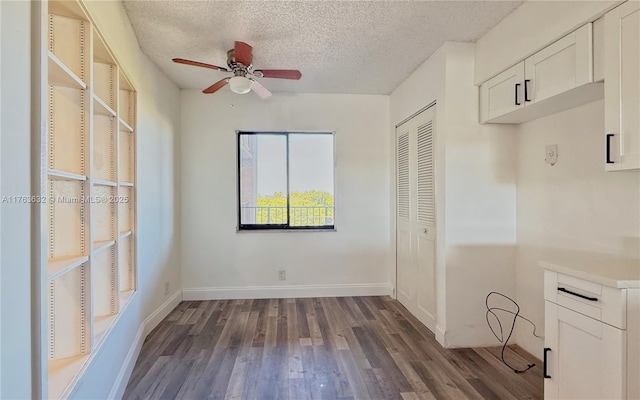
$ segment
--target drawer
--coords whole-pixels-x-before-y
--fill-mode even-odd
[[[545,270],[544,281],[544,298],[549,301],[621,329],[626,329],[626,289],[614,288],[553,271]]]

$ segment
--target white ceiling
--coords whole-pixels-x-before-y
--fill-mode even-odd
[[[473,42],[520,5],[522,1],[276,1],[153,1],[125,0],[124,4],[143,51],[181,88],[203,89],[228,75],[222,72],[172,63],[174,57],[185,58],[226,67],[226,53],[237,39],[253,46],[253,64],[256,69],[298,69],[303,73],[300,82],[264,78],[260,81],[272,91],[323,93],[389,94],[438,48],[446,41]]]

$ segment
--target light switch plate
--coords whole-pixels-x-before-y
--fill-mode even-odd
[[[553,166],[557,161],[557,145],[555,144],[553,145],[547,145],[545,149],[545,162]]]

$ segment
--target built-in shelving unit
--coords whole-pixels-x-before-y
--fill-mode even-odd
[[[136,95],[135,90],[93,23],[81,1],[59,0],[48,2],[48,39],[47,43],[48,107],[47,112],[48,128],[42,142],[46,146],[47,164],[46,176],[47,190],[47,260],[42,267],[46,272],[46,310],[48,346],[46,369],[48,384],[44,398],[65,398],[90,360],[91,354],[108,334],[118,315],[136,289],[136,207],[135,203],[136,177],[135,143],[136,135]]]

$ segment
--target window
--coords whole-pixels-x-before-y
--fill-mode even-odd
[[[238,174],[239,230],[272,229],[334,229],[334,142],[333,133],[327,132],[238,132]]]

